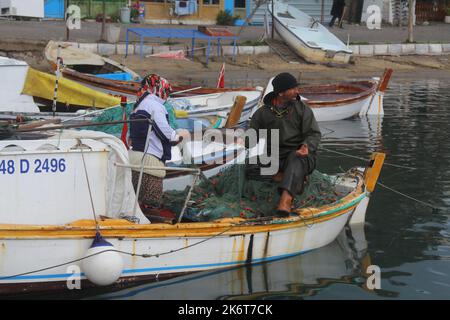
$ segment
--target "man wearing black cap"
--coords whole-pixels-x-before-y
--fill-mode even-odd
[[[278,173],[271,178],[276,182],[280,182],[279,191],[281,195],[278,207],[277,216],[288,216],[291,210],[293,197],[303,192],[304,181],[306,176],[312,173],[316,166],[316,153],[321,137],[321,133],[311,108],[306,105],[300,100],[298,84],[294,76],[288,73],[280,73],[272,80],[273,90],[263,98],[264,105],[256,111],[251,120],[250,127],[256,130],[263,129],[268,129],[268,142],[270,138],[270,130],[279,129],[279,139],[278,143],[279,151],[279,161],[280,165]],[[253,175],[251,169],[246,174]]]

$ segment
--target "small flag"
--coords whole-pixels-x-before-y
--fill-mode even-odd
[[[217,84],[217,88],[224,88],[225,84],[224,86],[224,76],[225,68],[225,64],[224,62],[219,73],[218,81]]]
[[[121,139],[125,145],[128,150],[129,148],[127,141],[128,127],[128,123],[126,122],[124,122],[121,134]],[[123,112],[123,121],[127,121],[127,108],[126,110],[127,103],[127,99],[125,96],[121,96],[121,104]]]

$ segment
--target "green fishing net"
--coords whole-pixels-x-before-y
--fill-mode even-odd
[[[210,179],[202,179],[193,189],[183,220],[194,221],[209,221],[229,217],[255,218],[273,216],[279,201],[278,184],[272,181],[250,180],[245,177],[245,165],[239,164],[229,167]],[[337,201],[338,195],[335,191],[333,178],[316,170],[309,177],[303,193],[295,197],[293,203],[295,208],[310,207],[317,207]],[[189,188],[188,186],[184,191],[168,191],[164,193],[163,200],[164,208],[178,214],[182,211]]]
[[[123,113],[124,111],[122,107],[117,107],[106,110],[92,120],[93,123],[98,123],[98,125],[89,126],[84,129],[104,132],[115,136],[119,138],[121,137],[121,133],[124,125],[123,123],[112,125],[111,124],[107,125],[102,125],[99,123],[110,122],[123,121],[124,117]],[[134,103],[128,103],[126,106],[127,119],[128,119],[133,109]]]

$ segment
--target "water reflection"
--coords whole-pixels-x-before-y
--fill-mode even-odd
[[[362,226],[344,230],[334,242],[324,248],[305,254],[282,260],[250,266],[246,266],[227,270],[203,272],[163,282],[140,286],[119,292],[101,296],[96,298],[109,299],[231,299],[301,299],[315,295],[324,289],[334,284],[348,284],[355,285],[373,296],[374,291],[367,289],[366,280],[369,275],[365,273],[371,262],[367,249],[367,244]],[[393,296],[395,292],[378,291],[377,294]]]
[[[367,220],[369,224],[367,231],[369,250],[373,263],[379,265],[383,272],[383,288],[398,292],[400,298],[450,298],[450,277],[448,269],[448,261],[450,256],[448,215],[450,206],[450,138],[449,127],[450,83],[433,80],[404,83],[391,83],[385,98],[385,115],[382,120],[381,133],[369,134],[364,130],[349,134],[346,128],[350,122],[359,124],[358,119],[337,125],[337,131],[342,127],[344,133],[335,138],[331,136],[324,136],[324,144],[327,148],[365,158],[373,149],[387,152],[386,162],[404,167],[384,166],[380,179],[382,183],[414,198],[445,210],[434,210],[378,186],[368,209]],[[358,160],[321,150],[319,168],[330,173],[336,165],[346,168],[358,164]],[[344,295],[348,298],[353,295],[347,291]],[[417,170],[409,170],[405,167],[413,167]],[[321,296],[326,299],[330,292]]]

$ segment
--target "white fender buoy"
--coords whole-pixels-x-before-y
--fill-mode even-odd
[[[114,246],[103,238],[98,232],[93,242],[87,251],[85,257],[90,256],[90,257],[83,260],[82,265],[82,270],[85,274],[88,280],[97,285],[106,286],[114,283],[120,276],[123,270],[123,260],[119,252],[113,251],[107,251],[115,248]]]

